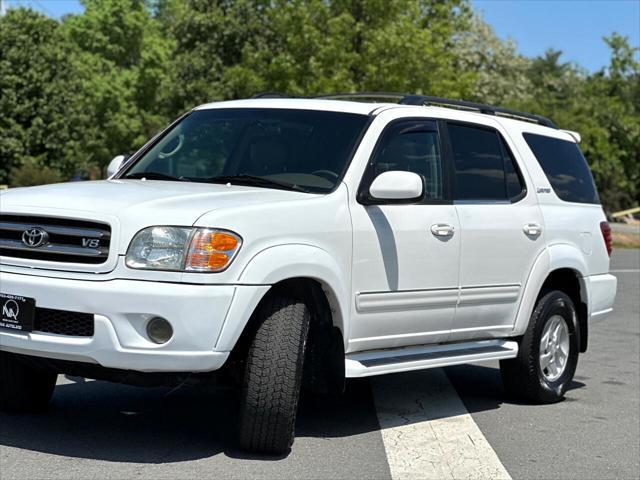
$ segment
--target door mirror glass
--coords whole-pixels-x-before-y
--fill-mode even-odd
[[[107,178],[111,177],[116,173],[117,173],[120,168],[123,164],[130,156],[128,155],[118,155],[112,159],[107,168]]]
[[[369,192],[372,199],[390,202],[415,202],[421,199],[424,195],[424,185],[422,177],[415,173],[404,171],[387,171],[377,176],[371,184]]]

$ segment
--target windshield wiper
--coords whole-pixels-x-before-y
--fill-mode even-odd
[[[137,172],[125,175],[122,179],[141,179],[143,178],[151,180],[164,180],[177,181],[190,182],[191,180],[185,177],[179,177],[168,174],[157,172],[149,171],[151,172]]]
[[[264,177],[242,174],[237,175],[217,176],[208,178],[205,182],[218,183],[231,183],[239,185],[264,187],[298,191],[308,193],[310,191],[298,185],[279,181]]]

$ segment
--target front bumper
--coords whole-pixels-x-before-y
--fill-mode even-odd
[[[146,372],[199,372],[216,370],[224,364],[233,345],[229,341],[220,342],[223,331],[240,331],[250,315],[252,309],[269,287],[265,286],[201,285],[117,279],[111,280],[73,280],[0,272],[0,292],[35,298],[37,307],[94,314],[95,329],[93,337],[75,337],[38,332],[18,333],[0,330],[0,349],[22,354],[73,361],[96,363],[105,367]],[[159,345],[147,339],[146,322],[154,316],[160,316],[172,323],[174,334],[167,344]]]

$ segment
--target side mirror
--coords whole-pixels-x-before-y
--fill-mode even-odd
[[[369,192],[372,199],[390,203],[409,203],[419,201],[424,195],[424,186],[422,178],[417,173],[402,171],[388,171],[381,174],[375,178],[370,187]]]
[[[107,168],[107,178],[111,177],[116,173],[117,173],[120,168],[125,161],[131,156],[129,155],[118,155],[112,159]]]

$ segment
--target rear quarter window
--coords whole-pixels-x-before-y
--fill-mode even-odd
[[[523,137],[539,162],[557,196],[563,201],[579,203],[599,204],[600,202],[594,181],[585,158],[575,142],[529,133],[523,133]]]

